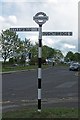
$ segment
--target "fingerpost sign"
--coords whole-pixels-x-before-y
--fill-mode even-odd
[[[38,32],[39,30],[39,39],[38,54],[38,111],[41,112],[41,87],[42,73],[41,63],[42,64],[41,62],[42,58],[42,36],[72,36],[73,34],[71,31],[67,32],[62,32],[64,31],[60,32],[50,32],[52,31],[46,32],[42,32],[42,25],[50,18],[43,12],[38,12],[34,17],[33,15],[33,19],[39,26],[39,28],[34,27],[26,28],[28,27],[24,28],[25,27],[21,28],[10,28],[11,31],[18,32],[25,32],[23,31],[30,32]]]

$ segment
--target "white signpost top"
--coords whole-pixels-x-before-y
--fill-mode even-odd
[[[47,15],[43,12],[38,12],[33,18],[33,19],[38,25],[42,25],[49,19]]]

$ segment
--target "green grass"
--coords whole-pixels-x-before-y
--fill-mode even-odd
[[[2,68],[2,72],[17,71],[20,70],[26,70],[37,69],[39,67],[36,65],[29,65],[27,66],[13,66],[15,67],[7,66],[3,66]],[[50,66],[46,65],[43,65],[42,68],[48,68]]]
[[[2,62],[0,62],[0,73],[2,70]]]
[[[20,70],[24,70],[35,69],[38,67],[36,66],[18,66],[12,67],[8,66],[10,67],[2,67],[2,72],[15,71]]]
[[[23,66],[13,66],[13,67],[9,65],[5,65],[7,66],[2,66],[2,69],[0,69],[0,73],[2,71],[3,72],[16,71],[20,70],[24,70],[37,69],[39,67],[37,65],[33,65]],[[69,67],[67,65],[63,64],[54,65],[57,67],[66,67],[64,68]],[[42,65],[42,68],[47,68],[53,65],[51,65],[52,64],[48,65]],[[54,67],[55,66],[53,66],[53,67]]]
[[[44,109],[40,112],[39,112],[35,109],[25,109],[13,111],[8,112],[4,113],[3,113],[2,117],[3,115],[3,118],[78,118],[78,109],[73,109],[69,108],[71,109],[67,108],[57,108],[51,109],[53,108],[49,109],[51,108],[47,109]]]

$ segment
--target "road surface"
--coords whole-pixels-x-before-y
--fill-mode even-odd
[[[78,77],[74,71],[68,71],[70,70],[66,67],[50,67],[50,68],[42,70],[42,107],[47,107],[51,108],[58,107],[69,107],[71,108],[78,107]],[[3,111],[5,110],[22,107],[37,107],[37,70],[29,70],[31,71],[18,72],[8,73],[2,74],[2,91],[3,107]]]

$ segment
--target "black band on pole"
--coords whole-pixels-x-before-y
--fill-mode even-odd
[[[41,58],[38,58],[38,68],[41,68],[41,64],[42,60]]]
[[[39,47],[42,47],[42,39],[39,39]]]
[[[38,99],[38,110],[41,110],[41,99]]]
[[[41,79],[38,78],[38,89],[41,89]]]

